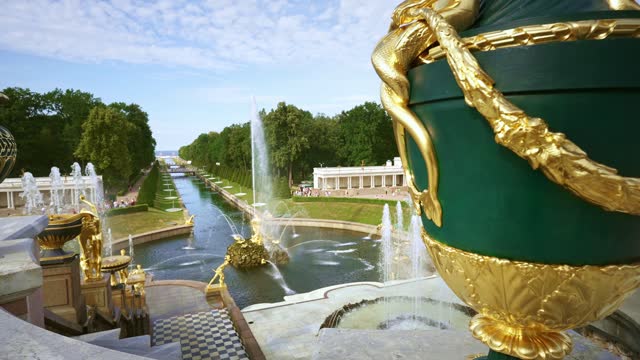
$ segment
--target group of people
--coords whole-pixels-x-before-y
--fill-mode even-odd
[[[136,205],[136,200],[127,198],[128,199],[121,199],[120,201],[116,200],[114,200],[112,204],[107,204],[107,207],[109,207],[109,205],[112,205],[111,208],[122,208]]]
[[[316,197],[320,196],[319,191],[316,189],[312,189],[314,188],[300,186],[298,190],[297,190],[291,195],[297,196],[312,197]]]

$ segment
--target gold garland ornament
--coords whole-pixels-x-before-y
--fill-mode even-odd
[[[477,12],[477,0],[449,0],[443,8],[437,8],[441,1],[408,0],[399,5],[394,12],[389,33],[379,42],[372,56],[374,68],[383,81],[381,96],[382,104],[393,119],[395,135],[411,194],[418,211],[422,205],[428,218],[438,226],[442,225],[442,209],[437,195],[438,185],[438,167],[434,148],[427,130],[419,119],[408,107],[409,95],[409,84],[406,75],[409,68],[422,53],[437,41],[445,55],[455,78],[463,93],[467,104],[475,108],[488,122],[495,134],[495,141],[529,162],[533,169],[539,169],[552,181],[568,189],[580,198],[608,210],[640,216],[640,179],[620,176],[615,169],[599,163],[589,158],[583,150],[560,133],[550,131],[544,120],[528,116],[524,111],[508,101],[502,93],[493,86],[494,80],[485,73],[457,33],[455,28],[462,30],[471,24]],[[405,130],[412,136],[425,160],[428,176],[428,188],[422,192],[418,190],[408,162]],[[625,28],[617,25],[634,21],[627,19],[592,20],[592,25],[607,24],[607,29]],[[572,28],[572,23],[553,24],[552,29]],[[593,40],[607,37],[610,32],[596,31]],[[636,28],[626,32],[627,36],[636,37]],[[626,1],[616,1],[621,4]]]

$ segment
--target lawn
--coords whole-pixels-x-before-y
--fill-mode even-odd
[[[112,236],[114,240],[127,237],[130,234],[138,234],[154,230],[157,230],[186,223],[182,212],[177,212],[171,213],[149,207],[148,211],[136,213],[113,216],[106,218],[106,222],[103,226],[105,229],[110,228],[112,232]]]
[[[297,202],[290,199],[277,199],[270,202],[270,206],[274,216],[293,216],[298,217],[337,220],[355,222],[373,225],[377,225],[381,223],[382,215],[384,204],[378,203],[361,203],[356,200],[353,202],[341,202],[345,200],[340,198],[340,202],[334,201],[308,202]],[[229,185],[234,187],[225,190],[233,194],[241,191],[248,194],[240,198],[250,204],[252,203],[252,189],[244,187],[242,188],[237,184],[222,178],[223,183],[218,185],[222,187]],[[411,209],[406,203],[402,203],[403,210],[404,226],[408,227],[410,220]],[[396,208],[393,204],[390,209],[392,220],[395,221]]]
[[[293,214],[297,217],[303,217],[346,221],[362,223],[372,225],[377,225],[381,223],[384,204],[378,204],[357,203],[337,202],[295,202],[289,199],[281,202],[287,206],[276,206],[274,212],[274,216],[281,216],[286,213]],[[406,227],[410,217],[410,208],[403,203],[403,216]],[[395,207],[390,209],[392,219],[395,219]]]

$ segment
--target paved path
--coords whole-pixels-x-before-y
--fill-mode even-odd
[[[138,191],[146,178],[149,172],[148,168],[144,170],[144,174],[139,178],[135,184],[130,187],[128,192],[121,196],[117,196],[116,199],[119,203],[121,199],[126,201],[131,199],[136,200],[138,195]]]
[[[222,308],[222,304],[209,304],[202,290],[188,286],[174,285],[156,285],[146,287],[146,301],[152,324],[152,336],[151,340],[153,346],[176,342],[181,343],[182,356],[184,360],[226,359],[233,360],[241,360],[248,359],[239,337],[234,328],[226,309]]]

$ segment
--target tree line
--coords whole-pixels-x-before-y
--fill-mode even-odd
[[[260,111],[274,177],[285,177],[290,187],[295,181],[310,180],[314,167],[331,166],[343,166],[380,165],[398,154],[394,139],[391,119],[378,103],[368,102],[333,116],[321,114],[313,116],[310,112],[282,102],[268,112],[264,109]],[[194,165],[215,172],[217,162],[226,167],[247,172],[251,171],[251,135],[250,122],[225,127],[221,132],[212,132],[200,134],[191,144],[181,147],[179,151],[180,158],[191,160]]]
[[[17,87],[9,87],[1,91],[9,97],[9,102],[0,109],[0,123],[12,133],[16,141],[18,149],[17,161],[10,176],[19,177],[26,171],[32,172],[36,176],[49,176],[51,166],[58,166],[62,173],[69,173],[71,163],[76,162],[83,163],[92,162],[98,173],[102,175],[107,190],[117,190],[125,188],[140,173],[140,169],[148,167],[155,158],[155,141],[148,123],[148,116],[139,105],[120,102],[106,104],[99,98],[90,93],[71,89],[65,90],[57,89],[44,93],[40,93]]]

